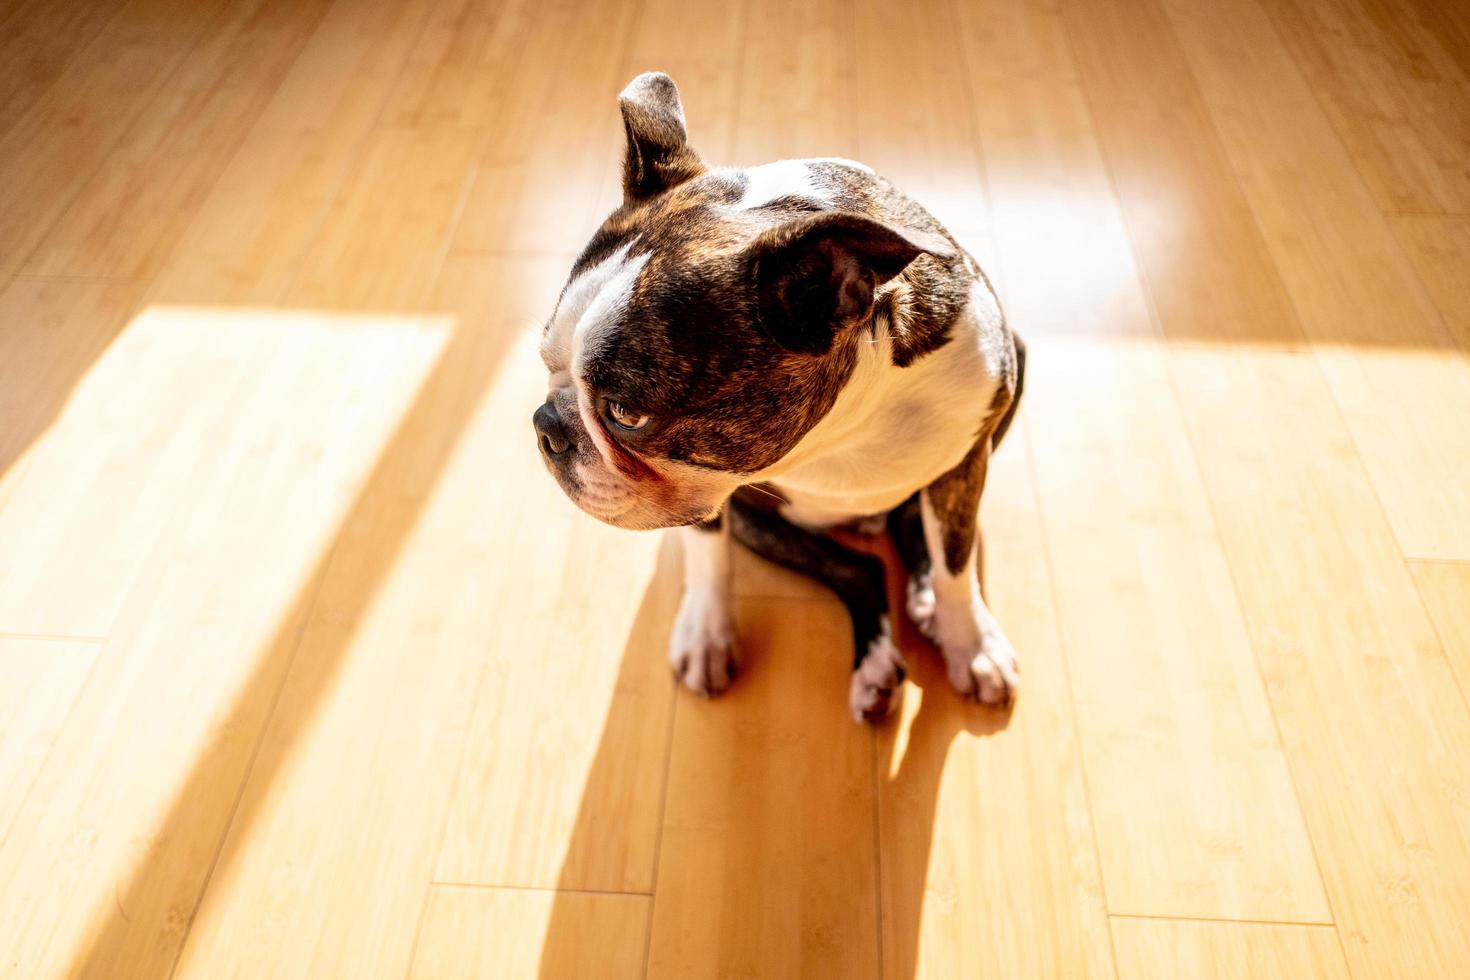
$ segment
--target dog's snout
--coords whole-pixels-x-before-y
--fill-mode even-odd
[[[538,441],[542,454],[550,459],[561,456],[572,447],[561,418],[553,403],[548,401],[537,408],[533,415],[533,424],[538,436]]]

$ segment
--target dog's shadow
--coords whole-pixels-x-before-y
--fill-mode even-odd
[[[742,598],[738,604],[744,664],[735,688],[718,700],[704,701],[676,690],[657,848],[648,881],[657,893],[648,903],[646,953],[633,936],[622,936],[626,966],[648,964],[649,977],[914,977],[919,965],[921,920],[928,900],[952,907],[957,899],[944,880],[958,869],[930,866],[936,811],[947,760],[957,740],[989,736],[1009,725],[1009,712],[988,711],[961,700],[949,686],[939,653],[906,621],[898,561],[886,538],[846,541],[885,558],[897,641],[910,666],[905,696],[894,716],[876,729],[853,724],[846,707],[851,642],[844,611],[834,596],[807,588],[800,599]],[[604,786],[629,771],[628,746],[608,733],[628,732],[634,715],[649,708],[626,680],[647,667],[642,658],[662,658],[682,579],[677,544],[669,534],[628,639],[587,786]],[[589,952],[607,944],[589,934],[588,898],[574,869],[590,867],[622,828],[610,827],[608,812],[589,812],[588,801],[606,794],[584,792],[543,942],[539,974],[543,978],[623,975],[610,964],[589,963]]]

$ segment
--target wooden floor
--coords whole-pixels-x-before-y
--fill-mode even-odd
[[[950,978],[1470,978],[1470,7],[1447,0],[725,0],[0,0],[0,975],[17,978]],[[577,513],[540,470],[528,418],[545,390],[533,340],[577,248],[618,195],[616,91],[649,67],[682,83],[695,144],[715,162],[842,154],[872,163],[930,205],[989,267],[1031,352],[1027,396],[984,499],[989,594],[1024,657],[1025,691],[1009,716],[961,705],[915,633],[902,634],[914,668],[899,717],[875,731],[846,716],[848,624],[834,598],[743,553],[736,572],[748,665],[730,696],[706,703],[675,689],[663,660],[681,562],[675,538],[610,530]]]

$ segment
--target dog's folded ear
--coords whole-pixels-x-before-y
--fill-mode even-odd
[[[842,327],[864,320],[871,312],[877,288],[897,276],[920,255],[951,256],[955,251],[943,236],[917,231],[900,229],[854,213],[827,211],[811,214],[760,233],[747,252],[761,324],[778,343],[791,350],[804,353],[825,353]]]
[[[704,172],[706,168],[697,153],[688,145],[686,124],[678,89],[668,75],[658,72],[646,72],[635,77],[618,97],[627,141],[624,165],[624,200],[631,202],[653,196]]]

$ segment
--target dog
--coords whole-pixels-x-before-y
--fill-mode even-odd
[[[731,536],[767,559],[816,578],[834,591],[850,613],[855,648],[848,700],[855,720],[877,722],[892,712],[906,667],[892,638],[882,560],[842,546],[828,531],[853,524],[890,532],[907,574],[907,613],[944,655],[948,679],[961,695],[991,706],[1009,705],[1019,686],[1018,656],[980,592],[978,510],[990,455],[1010,424],[1023,388],[1025,348],[1010,330],[986,274],[934,217],[867,166],[843,159],[788,160],[744,169],[708,166],[691,146],[678,88],[667,75],[654,72],[635,77],[618,98],[626,136],[622,204],[605,220],[576,260],[544,331],[540,352],[549,373],[549,393],[532,417],[541,455],[564,492],[586,513],[615,526],[640,529],[680,527],[685,553],[685,588],[670,640],[670,663],[681,684],[704,696],[718,695],[734,680],[738,664],[729,575]]]

